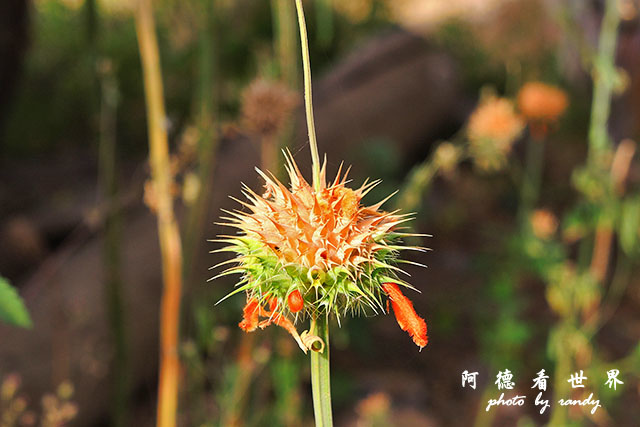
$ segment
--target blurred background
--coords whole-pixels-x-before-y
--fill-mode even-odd
[[[336,426],[544,425],[554,416],[552,425],[636,425],[640,415],[640,284],[637,277],[640,248],[640,173],[635,144],[640,133],[640,17],[636,0],[307,0],[305,4],[310,43],[319,149],[327,153],[329,177],[343,161],[352,168],[353,187],[368,178],[384,180],[366,199],[372,203],[400,190],[386,206],[416,212],[411,228],[434,236],[412,242],[434,250],[408,256],[429,268],[409,267],[410,281],[422,292],[408,295],[429,326],[429,344],[420,353],[392,316],[352,318],[333,328],[331,350],[333,403]],[[120,0],[5,0],[0,3],[0,272],[21,294],[32,321],[31,329],[0,324],[0,425],[153,426],[157,388],[159,311],[162,277],[155,212],[156,195],[150,185],[144,85],[134,18],[135,2]],[[234,286],[232,277],[209,282],[209,267],[226,259],[208,239],[230,232],[215,224],[224,209],[241,208],[227,196],[241,197],[241,182],[258,191],[263,186],[253,168],[257,165],[283,177],[281,147],[287,147],[310,179],[310,161],[302,101],[302,73],[293,0],[158,0],[153,2],[162,68],[174,197],[182,238],[184,287],[180,318],[180,379],[178,421],[179,426],[312,425],[313,418],[308,361],[285,331],[274,327],[248,335],[237,327],[245,300],[240,294],[214,307]],[[495,375],[508,368],[514,375],[515,393],[528,396],[525,406],[484,410],[488,400],[499,397]],[[540,416],[531,384],[541,368],[551,377],[545,397],[553,406]],[[593,416],[588,408],[560,409],[553,399],[586,397],[592,391],[603,407]],[[565,384],[568,375],[582,368],[588,378],[585,395]],[[606,371],[617,368],[625,385],[609,390]],[[478,373],[476,389],[460,385],[464,370]]]

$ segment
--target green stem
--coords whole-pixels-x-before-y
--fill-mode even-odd
[[[572,361],[567,349],[563,348],[558,350],[558,354],[556,354],[556,359],[554,377],[554,393],[557,398],[569,398],[571,390],[568,386],[567,380],[572,369]],[[556,404],[557,405],[552,405],[551,419],[549,425],[552,426],[563,426],[567,425],[567,407]]]
[[[329,47],[332,41],[334,30],[333,7],[332,0],[317,0],[315,3],[315,10],[317,26],[317,35],[316,39],[318,44],[324,48]]]
[[[600,33],[598,50],[593,71],[594,87],[589,134],[589,161],[595,161],[599,155],[609,147],[610,143],[607,131],[607,123],[610,112],[610,105],[616,73],[615,62],[615,57],[620,17],[617,0],[607,0]]]
[[[324,351],[320,352],[316,351],[311,351],[311,370],[312,390],[316,427],[329,427],[333,425],[332,418],[331,400],[330,377],[329,344],[329,334],[328,315],[323,314],[317,319],[313,319],[311,326],[311,333],[316,335],[324,341]]]
[[[206,216],[206,211],[212,192],[211,180],[216,160],[216,156],[219,139],[217,134],[218,92],[215,82],[218,75],[217,36],[216,0],[202,0],[201,17],[199,36],[199,58],[198,89],[195,95],[197,106],[196,118],[198,131],[197,159],[198,157],[197,172],[198,180],[201,186],[196,199],[188,212],[185,231],[184,245],[184,271],[187,282],[194,276],[193,266],[200,241],[198,236],[201,236]]]
[[[297,60],[297,41],[295,21],[296,17],[296,12],[295,7],[290,0],[272,0],[272,17],[274,25],[274,30],[276,39],[274,43],[274,48],[277,53],[279,69],[279,76],[281,80],[292,88],[298,88],[299,80],[299,66]]]
[[[542,174],[544,154],[544,139],[530,138],[527,142],[527,150],[525,162],[525,168],[521,190],[521,202],[519,208],[519,213],[518,217],[521,226],[526,226],[529,216],[537,201],[539,196]]]
[[[311,77],[311,68],[309,54],[308,38],[302,0],[295,0],[301,41],[302,54],[304,78],[304,87],[305,109],[308,131],[312,159],[313,179],[313,187],[317,192],[320,188],[320,163],[318,151],[313,111]]]
[[[405,212],[414,212],[419,210],[423,196],[427,190],[439,168],[437,164],[433,161],[432,156],[411,170],[405,183],[396,200],[395,208],[400,209]]]
[[[109,62],[104,62],[101,80],[102,100],[100,113],[99,172],[101,185],[108,209],[105,220],[104,258],[107,306],[114,348],[112,406],[112,426],[127,426],[128,399],[128,383],[127,337],[125,325],[124,300],[121,277],[121,216],[118,210],[113,208],[116,203],[118,189],[117,185],[116,162],[116,120],[118,96],[117,84]]]

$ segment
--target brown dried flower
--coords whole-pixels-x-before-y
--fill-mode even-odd
[[[298,96],[285,85],[281,83],[273,82],[262,79],[257,79],[252,82],[244,91],[242,95],[242,121],[245,128],[250,132],[256,135],[267,138],[273,137],[279,134],[285,125],[293,109],[297,106],[299,101]]]

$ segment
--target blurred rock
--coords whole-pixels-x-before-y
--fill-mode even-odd
[[[36,265],[42,260],[46,253],[46,245],[42,236],[35,223],[26,217],[18,215],[10,218],[0,226],[0,263],[0,272],[10,278],[17,277]]]

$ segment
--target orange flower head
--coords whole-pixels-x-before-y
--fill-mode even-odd
[[[506,161],[506,156],[511,150],[512,145],[521,133],[524,127],[524,122],[517,114],[512,103],[508,99],[489,96],[484,99],[472,114],[469,120],[467,131],[470,143],[471,153],[477,166],[484,170],[499,169]]]
[[[556,231],[558,227],[558,221],[555,215],[550,211],[546,209],[536,209],[531,215],[530,221],[533,233],[538,239],[546,240],[550,239]]]
[[[562,89],[540,82],[528,82],[520,90],[518,94],[518,106],[520,111],[529,121],[548,122],[554,122],[563,114],[568,106],[568,98],[566,94]]]
[[[401,224],[410,218],[395,212],[385,212],[380,209],[385,200],[370,206],[362,205],[362,199],[378,182],[366,182],[356,190],[346,187],[348,171],[343,174],[341,166],[333,182],[326,183],[326,161],[322,168],[318,187],[315,189],[303,178],[290,153],[286,160],[291,187],[286,187],[277,179],[258,170],[265,182],[265,191],[260,195],[245,186],[243,192],[249,202],[237,201],[244,206],[244,210],[227,211],[226,225],[239,229],[238,234],[220,237],[227,246],[219,250],[237,254],[236,258],[223,262],[238,264],[217,275],[242,274],[236,290],[226,297],[241,292],[247,292],[248,300],[241,328],[249,332],[260,326],[256,317],[268,314],[271,323],[283,325],[293,319],[333,314],[339,319],[348,313],[385,312],[383,301],[389,296],[382,283],[392,282],[411,287],[396,275],[402,271],[396,264],[401,250],[425,250],[419,247],[403,246],[399,239],[407,234],[401,232]],[[269,312],[263,309],[268,304]]]

